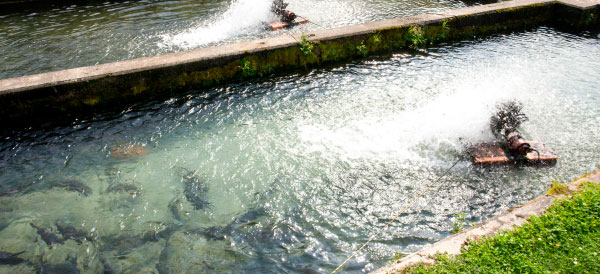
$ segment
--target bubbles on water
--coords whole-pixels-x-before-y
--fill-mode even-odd
[[[311,121],[304,120],[298,125],[300,138],[306,148],[299,150],[343,159],[347,162],[363,159],[382,161],[392,160],[399,161],[407,160],[425,162],[438,161],[431,153],[449,148],[460,153],[467,144],[490,140],[494,137],[489,133],[489,119],[495,104],[509,99],[522,97],[518,91],[531,88],[522,72],[510,71],[500,75],[485,63],[458,68],[450,74],[435,80],[428,78],[418,79],[413,82],[409,80],[384,87],[362,87],[366,91],[359,94],[348,93],[337,100],[326,103],[331,111],[344,112],[343,123],[319,119]],[[407,74],[429,74],[416,63],[432,61],[426,59],[416,58],[404,67],[396,68]],[[515,62],[511,58],[499,59],[489,61],[503,65]],[[367,101],[384,102],[369,106],[378,110],[365,110],[362,103]],[[393,101],[405,104],[400,110]],[[415,93],[412,87],[418,86],[422,92]],[[346,104],[351,104],[355,107],[342,110]],[[381,92],[383,88],[391,89],[389,93]],[[412,93],[415,98],[408,99],[407,93]],[[440,68],[429,68],[434,72]],[[365,96],[359,100],[355,96]],[[378,78],[372,75],[367,77]]]
[[[212,19],[202,23],[198,26],[194,26],[182,32],[175,34],[168,34],[162,35],[162,41],[158,45],[163,48],[172,48],[190,49],[224,40],[228,38],[243,35],[254,34],[265,31],[264,23],[274,20],[274,16],[270,11],[271,1],[267,0],[236,0],[230,6],[225,13],[216,16]]]

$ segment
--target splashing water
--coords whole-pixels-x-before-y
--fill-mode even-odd
[[[416,88],[422,91],[416,94],[402,96],[407,103],[402,110],[382,110],[356,113],[350,117],[342,118],[345,122],[340,124],[338,119],[322,120],[312,123],[299,125],[300,138],[307,146],[306,150],[310,153],[322,151],[333,154],[348,161],[366,159],[382,161],[395,160],[411,160],[428,162],[431,155],[423,156],[420,147],[428,146],[441,147],[449,146],[460,152],[465,144],[494,139],[489,130],[489,118],[496,103],[511,98],[519,98],[519,91],[533,86],[527,83],[527,79],[516,72],[499,75],[485,67],[488,63],[472,68],[459,68],[458,72],[462,77],[431,84],[428,78],[417,79],[407,87],[393,83],[383,87],[362,87],[360,92],[374,94],[383,88],[391,92],[400,92]],[[511,58],[496,58],[494,64],[517,65],[524,65]],[[354,93],[349,93],[342,101],[353,102]],[[355,102],[354,108],[358,109],[363,102]],[[447,90],[440,94],[439,86]],[[380,99],[385,100],[386,96],[382,95]],[[340,106],[330,106],[335,109]],[[432,97],[436,99],[423,99]]]
[[[251,34],[266,31],[262,25],[276,18],[270,11],[271,1],[267,0],[235,0],[230,6],[225,13],[215,16],[213,19],[179,33],[175,34],[166,34],[162,36],[162,42],[158,45],[163,48],[169,48],[190,49],[224,40],[231,37],[235,37],[244,34]]]

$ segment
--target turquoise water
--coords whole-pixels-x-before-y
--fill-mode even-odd
[[[518,204],[544,193],[552,180],[566,182],[599,168],[600,145],[600,41],[594,34],[569,34],[542,27],[533,31],[492,37],[411,53],[403,53],[358,61],[343,66],[312,70],[304,73],[200,91],[194,90],[167,100],[139,105],[119,113],[105,113],[88,120],[78,120],[67,126],[56,126],[5,133],[0,144],[0,252],[18,254],[19,264],[0,266],[0,272],[26,272],[32,270],[96,273],[108,270],[116,272],[330,272],[432,182],[436,186],[345,268],[349,272],[368,271],[385,264],[398,252],[410,253],[451,234],[455,214],[464,213],[468,223],[485,220]],[[510,167],[482,170],[463,159],[465,144],[493,140],[487,123],[496,103],[511,99],[521,100],[530,119],[521,129],[527,137],[543,141],[561,157],[555,167]],[[135,145],[134,155],[122,156],[116,149]],[[458,163],[444,179],[437,179],[458,159]]]
[[[232,1],[216,0],[191,1],[177,0],[169,1],[146,0],[108,2],[92,5],[57,6],[51,10],[25,10],[19,13],[0,15],[0,79],[117,61],[255,39],[347,25],[429,12],[436,12],[464,6],[461,2],[449,0],[436,1],[424,0],[365,1],[351,0],[290,0],[288,8],[299,15],[309,18],[312,23],[289,30],[275,32],[266,30],[265,23],[276,18],[269,12],[271,0],[236,0]]]

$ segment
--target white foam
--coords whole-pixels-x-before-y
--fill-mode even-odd
[[[361,159],[379,160],[396,159],[405,159],[430,161],[432,157],[427,155],[445,147],[453,147],[459,152],[465,144],[488,140],[494,138],[489,131],[489,118],[498,102],[521,97],[518,91],[527,86],[527,79],[516,72],[497,77],[495,71],[482,67],[474,67],[460,73],[463,77],[436,87],[441,90],[436,98],[424,102],[417,107],[393,112],[382,117],[378,112],[362,112],[343,125],[330,124],[319,122],[298,125],[300,138],[306,151],[310,153],[318,152],[327,157],[339,157],[346,160]]]
[[[180,33],[174,34],[166,34],[161,37],[163,41],[158,45],[164,48],[178,47],[184,49],[190,49],[242,35],[243,34],[256,33],[264,30],[263,24],[273,19],[274,15],[270,11],[271,1],[267,0],[234,0],[225,13],[216,16],[205,22],[201,22],[199,26],[192,27]]]

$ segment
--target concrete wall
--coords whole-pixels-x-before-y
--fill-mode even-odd
[[[443,12],[375,22],[307,33],[307,42],[303,43],[300,35],[279,37],[163,55],[8,79],[0,80],[0,126],[21,125],[45,119],[53,119],[76,113],[92,113],[102,109],[118,109],[136,101],[145,100],[153,96],[167,96],[173,92],[212,86],[283,73],[294,70],[311,68],[330,63],[342,62],[375,54],[430,46],[442,42],[466,39],[495,33],[526,29],[542,25],[550,25],[572,29],[595,28],[599,26],[600,0],[567,0],[559,1],[537,0],[516,0]]]

